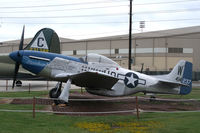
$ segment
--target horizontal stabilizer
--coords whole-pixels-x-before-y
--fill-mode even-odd
[[[173,84],[179,86],[185,86],[190,87],[188,86],[190,85],[179,82],[175,82],[168,80],[159,80],[159,82],[164,83]]]

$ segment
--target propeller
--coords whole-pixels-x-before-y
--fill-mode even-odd
[[[17,77],[18,72],[19,70],[20,62],[17,61],[15,64],[15,69],[14,73],[13,80],[12,88],[14,89],[15,84]],[[20,42],[19,46],[19,50],[24,50],[23,49],[24,39],[24,34],[25,26],[23,26],[23,29]],[[18,50],[18,54],[16,55],[20,56],[20,52]]]

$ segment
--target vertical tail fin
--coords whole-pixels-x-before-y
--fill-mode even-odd
[[[180,87],[180,93],[181,95],[185,95],[190,93],[192,88],[192,63],[188,62],[189,61],[180,60],[178,63],[171,72],[167,75],[168,79],[169,79],[176,82],[181,82],[182,84],[186,84],[181,86]]]
[[[36,33],[36,34],[32,40],[24,49],[25,50],[31,50],[47,52],[57,53],[61,53],[60,50],[60,42],[58,36],[55,31],[49,28],[44,28],[42,29]]]

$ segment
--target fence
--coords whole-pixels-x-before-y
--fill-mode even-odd
[[[135,100],[135,108],[127,110],[119,110],[105,111],[101,112],[101,111],[96,112],[90,111],[77,112],[67,111],[62,112],[60,111],[42,110],[36,110],[37,103],[36,100],[38,99],[47,100],[51,100],[51,101],[55,100],[59,100],[60,99],[50,98],[36,97],[30,98],[32,97],[26,98],[28,97],[20,97],[22,98],[16,97],[17,98],[9,97],[0,97],[0,99],[19,99],[23,100],[26,99],[32,100],[32,110],[17,110],[19,109],[14,110],[4,109],[0,109],[0,112],[29,112],[33,114],[33,118],[37,117],[36,116],[36,113],[52,113],[56,114],[75,115],[98,115],[121,114],[131,113],[137,115],[137,119],[139,119],[140,113],[147,113],[151,112],[160,113],[176,113],[195,112],[200,112],[200,110],[196,110],[180,111],[172,110],[174,111],[150,110],[141,110],[139,107],[138,99],[141,100],[147,100],[152,101],[152,98],[141,97],[137,97],[128,97],[112,98],[90,99],[69,99],[69,102],[76,101],[83,101],[87,102],[91,101],[95,102],[102,101],[108,102],[108,101],[127,100]],[[200,101],[200,99],[167,99],[155,98],[157,99],[153,99],[153,101],[157,101],[172,102],[195,102]]]

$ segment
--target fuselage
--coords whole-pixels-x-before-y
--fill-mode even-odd
[[[55,80],[65,82],[68,80],[68,77],[64,78],[56,78],[57,75],[62,74],[77,74],[85,72],[95,72],[103,75],[113,77],[119,80],[110,88],[90,88],[87,86],[80,86],[86,88],[88,92],[100,95],[113,96],[117,96],[128,95],[133,94],[138,92],[153,93],[165,93],[178,94],[179,90],[175,87],[174,89],[165,87],[163,89],[157,86],[158,80],[157,78],[123,68],[118,65],[112,63],[90,62],[84,61],[83,59],[74,57],[66,56],[59,54],[43,52],[20,50],[22,51],[17,51],[10,54],[10,56],[13,60],[18,61],[22,64],[23,68],[33,73],[51,80]],[[104,56],[101,57],[105,58]]]

